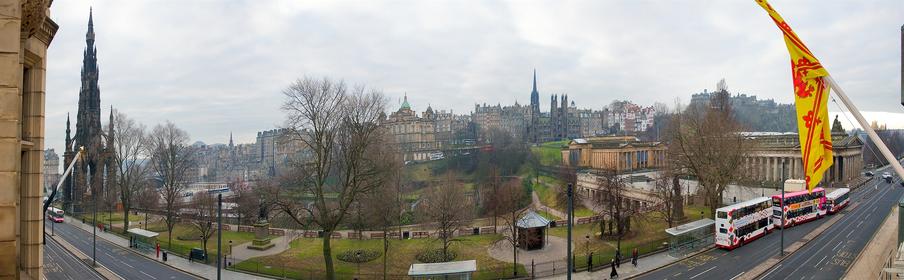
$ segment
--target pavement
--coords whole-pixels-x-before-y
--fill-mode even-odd
[[[44,279],[56,280],[59,279],[94,279],[101,278],[101,275],[99,274],[86,263],[65,249],[52,236],[47,236],[44,248],[43,261],[44,261],[43,270]]]
[[[638,264],[636,267],[630,264],[630,262],[621,264],[616,270],[620,279],[626,279],[637,275],[646,272],[662,267],[666,266],[681,259],[679,259],[668,255],[668,251],[642,257],[638,259]],[[607,268],[592,272],[582,272],[574,273],[572,279],[579,280],[586,280],[609,279],[611,268]],[[558,280],[567,278],[566,274],[560,274],[555,276],[540,278],[543,279],[553,279]]]
[[[164,263],[156,257],[156,252],[141,252],[128,248],[128,240],[111,233],[97,231],[97,262],[106,267],[123,279],[157,280],[162,279],[216,279],[216,267],[196,262],[192,263],[186,259],[172,254],[168,254],[168,261]],[[56,235],[63,238],[89,257],[92,255],[92,227],[88,224],[84,224],[79,221],[67,216],[65,222],[55,225]],[[269,279],[263,277],[227,270],[222,270],[222,279]]]
[[[874,275],[879,276],[884,266],[880,265],[888,261],[889,256],[895,252],[897,248],[897,235],[898,207],[892,207],[891,213],[887,217],[879,230],[863,250],[846,273],[844,279],[859,279],[866,275]]]
[[[887,209],[904,193],[903,189],[874,178],[864,186],[851,192],[852,205],[837,215],[789,228],[784,232],[784,240],[785,250],[798,241],[799,251],[782,260],[774,267],[767,267],[763,277],[796,279],[806,276],[802,279],[839,279],[846,269],[885,218],[887,210],[875,215],[876,209]],[[637,279],[723,279],[754,278],[759,276],[756,270],[764,263],[775,260],[779,254],[782,232],[780,228],[772,233],[732,251],[714,250],[694,256],[638,276]],[[825,233],[818,236],[806,236],[826,223],[836,218],[836,223],[827,226]],[[812,260],[820,266],[796,266],[791,263],[810,265]],[[823,256],[834,263],[828,265]],[[806,237],[814,240],[802,240]],[[809,258],[816,255],[820,257]]]

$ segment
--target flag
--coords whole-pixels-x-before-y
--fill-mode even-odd
[[[765,0],[755,0],[766,11],[782,32],[790,55],[798,128],[802,157],[802,165],[808,190],[812,190],[822,179],[824,173],[833,163],[833,156],[830,129],[828,119],[827,105],[829,89],[824,77],[829,75],[827,71],[782,18]]]

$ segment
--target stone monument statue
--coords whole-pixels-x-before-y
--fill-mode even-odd
[[[268,210],[264,199],[259,199],[259,215],[258,220],[254,225],[255,238],[252,240],[252,244],[248,246],[249,249],[260,250],[266,250],[275,246],[271,241],[272,237],[269,236]]]

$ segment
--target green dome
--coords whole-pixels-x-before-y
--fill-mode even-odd
[[[402,104],[400,109],[411,109],[410,105],[407,100],[407,95],[405,95],[404,100]]]

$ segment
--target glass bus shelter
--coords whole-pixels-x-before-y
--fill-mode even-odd
[[[679,258],[703,248],[713,246],[714,244],[714,221],[711,219],[702,219],[670,228],[665,230],[669,237],[669,255],[673,257]]]

